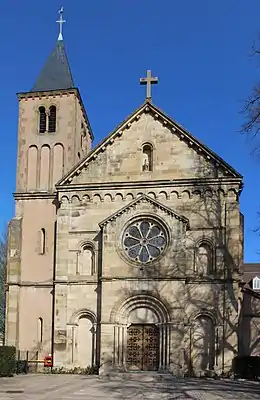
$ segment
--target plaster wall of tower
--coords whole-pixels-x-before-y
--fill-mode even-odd
[[[56,216],[55,185],[61,177],[73,167],[91,148],[91,135],[83,107],[77,89],[50,92],[26,93],[19,95],[19,116],[18,137],[17,176],[15,200],[15,218],[9,223],[9,236],[7,278],[8,283],[6,333],[6,344],[15,345],[18,349],[33,352],[38,351],[44,355],[51,351],[50,347],[52,330],[53,274],[55,246],[55,226]],[[48,116],[51,105],[56,107],[56,127],[55,132],[48,132]],[[39,133],[39,107],[45,107],[47,119],[45,132]],[[39,338],[39,320],[42,324],[42,342]]]
[[[55,228],[56,212],[56,208],[54,205],[54,196],[47,198],[40,198],[28,200],[20,200],[16,201],[16,211],[21,214],[22,226],[21,247],[21,258],[20,281],[27,284],[30,283],[39,283],[37,284],[51,283],[53,276],[53,258],[55,238],[54,234]]]

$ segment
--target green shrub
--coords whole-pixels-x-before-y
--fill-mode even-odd
[[[237,356],[233,359],[232,366],[232,372],[233,372],[235,376],[242,378],[249,379],[255,379],[259,377],[260,377],[260,357],[256,356]]]
[[[27,360],[17,360],[16,362],[16,366],[15,371],[16,369],[16,374],[27,374],[29,370],[29,368]]]
[[[15,372],[16,364],[16,348],[13,346],[0,346],[0,376],[10,377],[11,375],[12,377]]]
[[[52,371],[53,374],[66,374],[85,375],[98,375],[99,373],[99,368],[96,366],[89,366],[85,368],[75,367],[71,369],[68,369],[63,367],[57,368],[53,368]]]

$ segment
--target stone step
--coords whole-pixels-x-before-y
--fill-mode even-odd
[[[160,382],[169,380],[173,380],[173,375],[167,372],[150,372],[144,371],[132,372],[128,372],[110,371],[108,374],[104,375],[99,375],[100,379],[120,380],[129,381],[150,382]]]

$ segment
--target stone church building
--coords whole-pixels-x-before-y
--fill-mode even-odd
[[[27,92],[18,94],[19,106],[17,173],[15,200],[15,216],[9,224],[9,242],[7,276],[6,344],[15,346],[22,351],[39,352],[39,358],[52,353],[55,367],[73,368],[97,365],[101,372],[109,370],[137,370],[170,371],[175,374],[213,370],[219,373],[229,370],[232,359],[238,350],[237,338],[240,302],[239,284],[243,259],[243,218],[240,212],[239,198],[242,190],[242,176],[227,163],[154,104],[151,97],[151,84],[158,80],[149,73],[140,82],[147,85],[147,95],[145,101],[96,147],[92,147],[94,136],[79,90],[75,87],[65,50],[63,40],[61,36],[32,89]]]

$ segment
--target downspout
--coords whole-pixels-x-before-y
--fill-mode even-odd
[[[52,322],[51,341],[51,349],[52,361],[52,365],[54,365],[54,341],[55,321],[55,290],[56,270],[56,261],[57,233],[57,219],[54,223],[54,234],[53,261],[53,276],[52,295]],[[57,210],[57,206],[56,204],[56,208]],[[52,372],[52,367],[51,370]]]
[[[222,310],[223,316],[222,314],[223,322],[223,327],[222,346],[222,374],[224,374],[225,360],[225,329],[226,325],[225,321],[226,315],[226,271],[227,264],[226,266],[227,258],[227,238],[226,234],[227,230],[227,205],[225,201],[225,206],[224,225],[224,274],[223,293],[223,312]]]
[[[97,322],[96,329],[96,352],[95,356],[96,360],[96,364],[97,368],[101,368],[101,323],[102,301],[102,286],[103,264],[103,249],[104,231],[104,227],[102,226],[100,230],[100,233],[98,250],[97,265],[96,264],[97,270],[97,319],[96,324]]]

